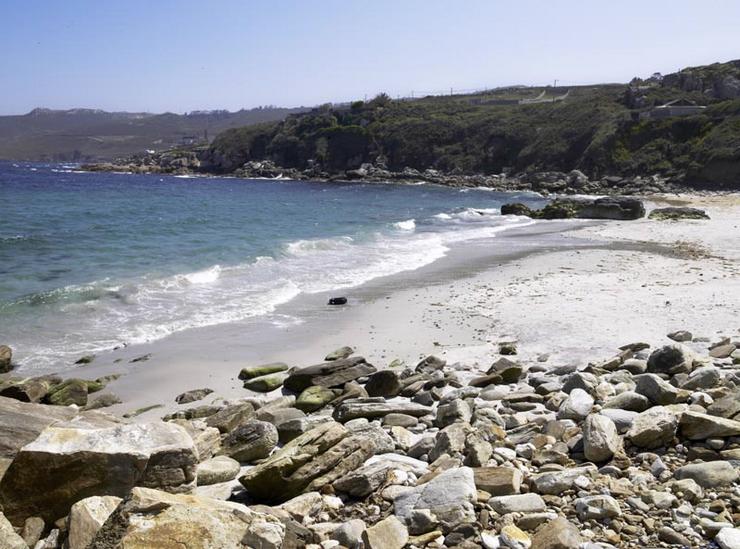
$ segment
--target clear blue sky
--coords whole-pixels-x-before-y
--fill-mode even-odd
[[[159,112],[220,108],[234,109],[269,104],[293,106],[355,99],[385,91],[394,96],[429,91],[521,84],[614,82],[688,66],[740,58],[740,1],[576,0],[372,0],[0,0],[0,114],[24,113],[37,106],[56,108],[82,107]]]

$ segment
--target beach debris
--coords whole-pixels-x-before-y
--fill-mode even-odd
[[[347,304],[347,300],[348,301],[346,297],[334,297],[329,299],[328,304],[331,305],[343,305]]]
[[[95,360],[96,356],[93,354],[89,354],[91,355],[87,355],[83,356],[74,362],[75,365],[82,365],[91,363]]]
[[[151,359],[152,355],[151,353],[146,353],[148,354],[141,355],[129,360],[129,363],[135,363],[147,361]]]

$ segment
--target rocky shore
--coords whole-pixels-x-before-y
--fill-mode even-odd
[[[359,168],[336,173],[323,170],[319,164],[313,164],[304,170],[280,167],[270,160],[248,162],[226,175],[242,178],[280,179],[345,182],[353,181],[411,183],[424,182],[452,187],[467,188],[483,187],[503,191],[528,191],[546,194],[587,194],[626,195],[687,192],[692,188],[681,180],[673,180],[657,175],[642,177],[607,176],[592,180],[581,171],[575,170],[567,173],[554,171],[496,175],[480,174],[446,173],[432,169],[422,171],[412,168],[396,171],[389,170],[382,161],[362,164]],[[111,163],[87,164],[82,166],[83,170],[150,174],[196,175],[217,175],[221,174],[195,151],[171,151],[171,152],[137,155]]]
[[[740,474],[740,339],[736,334],[709,340],[683,330],[668,334],[670,344],[654,347],[645,342],[619,342],[613,356],[581,367],[550,365],[546,356],[524,360],[519,344],[502,341],[488,368],[476,370],[429,355],[417,364],[372,365],[347,346],[333,351],[315,366],[295,367],[282,363],[244,367],[238,375],[247,390],[243,399],[209,400],[210,389],[197,389],[179,396],[180,409],[158,421],[134,423],[76,404],[52,405],[48,393],[5,389],[0,397],[0,456],[4,462],[0,491],[0,546],[16,548],[215,547],[334,547],[388,549],[408,547],[563,548],[660,547],[740,547]],[[24,379],[21,387],[49,387],[48,379]]]

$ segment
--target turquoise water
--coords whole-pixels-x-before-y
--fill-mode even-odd
[[[506,229],[532,223],[528,219],[499,216],[499,205],[514,200],[540,206],[545,200],[535,195],[513,195],[478,189],[454,189],[430,185],[354,184],[93,173],[79,173],[74,166],[0,163],[0,342],[12,345],[23,367],[44,366],[124,344],[152,341],[182,330],[270,315],[276,307],[301,294],[350,289],[375,278],[415,269],[442,258],[453,246],[469,240],[492,237]]]

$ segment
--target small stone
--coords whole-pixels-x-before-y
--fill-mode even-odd
[[[536,512],[542,512],[546,510],[546,504],[540,495],[533,493],[525,494],[501,496],[490,498],[488,503],[494,510],[500,514],[505,514],[515,512],[529,513]]]
[[[500,532],[500,538],[502,543],[507,547],[511,549],[529,549],[532,544],[530,537],[523,531],[516,526],[511,524],[503,527]]]
[[[354,349],[348,346],[344,346],[337,349],[326,355],[324,361],[331,361],[348,358],[350,356],[354,353]]]
[[[678,342],[685,342],[690,341],[694,338],[691,332],[684,330],[678,330],[680,331],[675,331],[668,334],[667,333],[667,337],[672,340]]]
[[[618,503],[613,497],[605,495],[594,495],[575,499],[574,505],[581,520],[595,519],[600,520],[608,518],[614,518],[621,515],[621,510]]]
[[[360,519],[351,519],[340,526],[332,533],[331,537],[345,547],[352,549],[359,548],[362,542],[362,534],[366,529],[366,525],[364,521]]]

